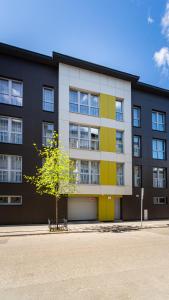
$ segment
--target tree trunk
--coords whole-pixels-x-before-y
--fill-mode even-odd
[[[57,230],[58,228],[58,203],[59,199],[56,195],[56,220]]]

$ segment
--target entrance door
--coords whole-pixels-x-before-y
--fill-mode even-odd
[[[121,203],[120,198],[116,198],[115,201],[115,220],[120,220],[121,218]]]

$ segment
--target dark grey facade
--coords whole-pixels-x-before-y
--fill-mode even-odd
[[[169,190],[169,141],[168,137],[169,131],[169,96],[167,91],[153,87],[144,86],[137,84],[139,85],[132,88],[132,106],[140,107],[141,115],[141,122],[140,127],[132,127],[132,135],[141,136],[141,153],[140,157],[133,157],[133,195],[124,197],[122,203],[122,216],[123,220],[135,220],[140,218],[141,205],[140,202],[140,187],[134,187],[134,166],[141,166],[142,173],[141,180],[141,186],[144,187],[144,204],[143,209],[148,211],[148,219],[164,219],[169,218],[169,206],[168,202]],[[166,154],[165,159],[152,159],[152,139],[157,139],[164,140],[166,144]],[[166,172],[166,187],[162,188],[158,187],[158,188],[153,187],[153,167],[161,168],[165,168]],[[165,131],[152,130],[152,111],[161,112],[165,114]],[[167,204],[153,204],[153,197],[167,197]]]
[[[23,84],[23,105],[22,107],[0,103],[0,115],[3,116],[13,117],[22,119],[23,123],[23,142],[21,145],[8,143],[0,143],[0,153],[2,154],[17,155],[22,156],[22,175],[27,175],[33,174],[35,170],[35,165],[41,163],[40,159],[38,158],[32,143],[36,143],[38,147],[42,147],[42,122],[53,122],[56,132],[58,128],[58,103],[57,99],[58,95],[58,67],[51,64],[51,58],[22,51],[18,53],[16,48],[6,46],[8,47],[1,46],[0,49],[0,77],[15,80],[20,80]],[[12,224],[35,223],[46,223],[49,218],[55,218],[55,200],[47,196],[41,196],[36,193],[33,186],[25,182],[24,177],[22,176],[22,183],[0,183],[0,195],[22,195],[22,205],[0,205],[0,224]],[[43,111],[42,106],[42,91],[44,86],[51,87],[54,89],[54,112]],[[62,201],[62,207],[60,207],[60,215],[63,216],[65,214],[64,201]]]

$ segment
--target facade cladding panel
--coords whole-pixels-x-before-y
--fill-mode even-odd
[[[58,99],[57,100],[58,92],[58,77],[57,68],[52,66],[21,58],[10,55],[0,54],[0,77],[10,79],[21,81],[23,84],[23,105],[22,107],[4,104],[0,104],[0,115],[23,119],[23,144],[19,145],[6,143],[0,143],[0,154],[18,155],[22,157],[22,174],[25,175],[33,174],[35,170],[35,165],[42,163],[41,162],[34,150],[33,143],[36,143],[40,148],[42,145],[42,122],[45,121],[54,123],[56,131],[58,126],[58,105],[57,107]],[[47,196],[41,196],[35,193],[35,190],[33,186],[25,182],[24,177],[21,183],[0,183],[0,195],[22,195],[22,205],[0,205],[0,224],[12,224],[35,223],[46,223],[49,217],[54,219],[55,215],[55,201],[51,198]],[[54,108],[54,112],[47,112],[42,110],[42,94],[43,86],[48,86],[54,88],[54,97],[55,103]],[[60,207],[60,213],[63,215],[62,207]],[[61,205],[64,206],[64,200]]]
[[[133,157],[133,167],[136,165],[141,166],[142,172],[142,176],[141,183],[145,190],[144,193],[144,210],[148,210],[148,219],[162,219],[169,218],[169,207],[168,200],[166,204],[153,204],[153,197],[168,197],[169,169],[169,141],[168,137],[169,127],[169,94],[168,96],[161,92],[154,92],[148,89],[144,90],[138,86],[139,87],[132,90],[132,106],[136,106],[141,108],[141,127],[132,127],[133,135],[141,136],[141,157]],[[140,218],[140,197],[136,197],[136,195],[140,195],[140,188],[133,187],[133,193],[132,196],[127,196],[123,197],[122,206],[122,215],[124,220],[134,220]],[[152,139],[166,140],[166,159],[163,160],[159,159],[152,159]],[[166,187],[162,188],[153,188],[153,167],[162,168],[166,168]],[[152,111],[165,112],[165,131],[158,131],[152,129]],[[133,181],[133,185],[134,187],[134,179]]]

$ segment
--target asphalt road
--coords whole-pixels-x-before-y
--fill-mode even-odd
[[[99,299],[126,300],[131,299],[162,300],[169,299],[169,228],[162,229],[148,229],[140,231],[135,231],[119,233],[72,233],[56,235],[49,235],[20,237],[0,238],[0,300],[41,299],[59,299],[57,300],[68,299],[78,300]]]

